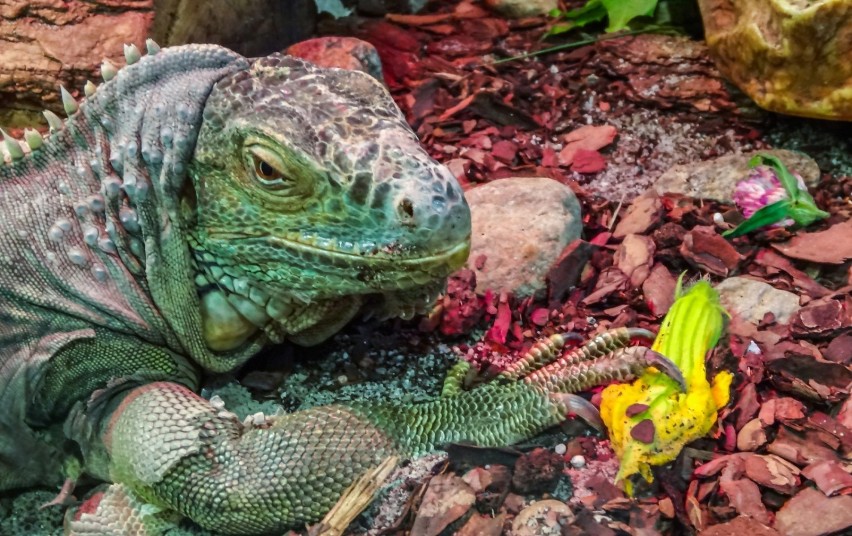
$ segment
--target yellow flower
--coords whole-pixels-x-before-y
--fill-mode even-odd
[[[627,478],[639,472],[648,482],[652,480],[651,465],[660,465],[673,461],[688,442],[706,435],[717,420],[717,411],[729,402],[729,390],[733,375],[728,371],[721,372],[714,377],[711,386],[706,377],[705,356],[717,343],[723,330],[725,312],[719,302],[718,293],[705,281],[700,281],[682,293],[679,280],[674,304],[665,317],[652,348],[670,359],[682,371],[688,390],[683,393],[675,381],[652,368],[631,384],[613,384],[602,392],[601,417],[608,429],[613,448],[621,461],[617,480],[625,480],[627,492],[633,491]]]

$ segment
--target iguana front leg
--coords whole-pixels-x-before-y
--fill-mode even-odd
[[[366,470],[378,464],[389,454],[396,452],[393,439],[352,410],[341,406],[326,406],[271,418],[260,424],[242,425],[233,414],[217,410],[206,400],[181,385],[165,382],[158,382],[139,387],[126,394],[106,424],[102,440],[110,458],[110,476],[147,502],[179,513],[192,519],[202,526],[226,534],[265,534],[314,521],[332,506],[345,488]],[[80,522],[71,524],[72,533],[86,534],[98,517],[108,524],[116,515],[106,510],[80,516]],[[80,530],[85,522],[87,531]]]
[[[271,418],[260,426],[243,426],[232,414],[222,414],[207,401],[181,385],[161,382],[139,387],[125,395],[105,427],[104,444],[110,457],[111,480],[122,483],[145,501],[189,517],[202,526],[225,534],[266,534],[315,521],[333,506],[343,491],[364,472],[393,454],[409,455],[425,451],[446,442],[468,440],[492,445],[513,443],[562,420],[565,410],[538,391],[522,384],[485,386],[465,395],[418,405],[325,406]],[[72,534],[97,534],[92,526],[125,523],[133,514],[115,515],[108,504],[101,512],[82,514],[78,522],[71,524]],[[152,529],[161,521],[152,517]]]
[[[346,487],[389,455],[412,456],[451,442],[467,441],[494,446],[516,443],[562,421],[572,404],[563,394],[605,380],[630,378],[650,366],[677,371],[666,359],[644,348],[632,348],[602,357],[578,369],[556,362],[535,374],[547,376],[548,381],[499,381],[424,404],[376,404],[324,406],[268,419],[259,425],[242,426],[232,414],[223,414],[187,388],[171,383],[153,383],[134,390],[125,395],[105,427],[104,443],[111,459],[111,476],[149,502],[181,513],[206,528],[228,534],[264,534],[315,521],[332,507]],[[95,516],[84,513],[79,522],[93,523]]]

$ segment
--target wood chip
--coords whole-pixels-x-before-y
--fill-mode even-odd
[[[824,231],[811,233],[799,233],[788,242],[771,245],[776,249],[787,256],[797,259],[820,263],[839,264],[852,258],[852,219],[836,224]]]
[[[437,536],[452,523],[464,515],[475,502],[475,495],[469,485],[464,482],[462,478],[453,474],[442,474],[432,478],[426,491],[411,530],[411,536]]]

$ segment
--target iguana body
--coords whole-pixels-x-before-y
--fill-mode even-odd
[[[63,482],[63,466],[76,458],[91,476],[124,485],[72,525],[72,533],[85,534],[154,531],[162,514],[128,507],[142,501],[188,516],[204,527],[238,535],[279,531],[318,519],[356,477],[391,454],[413,455],[454,439],[500,444],[519,440],[560,420],[567,409],[564,400],[547,393],[551,387],[517,383],[496,384],[420,406],[402,405],[323,407],[244,426],[194,394],[203,371],[233,371],[269,342],[317,343],[337,331],[373,295],[383,314],[411,316],[466,257],[470,230],[469,212],[455,178],[425,153],[383,87],[364,73],[319,69],[297,59],[275,55],[252,62],[220,47],[194,45],[163,50],[125,68],[78,107],[66,101],[71,117],[25,157],[7,142],[13,162],[0,168],[0,412],[0,490]]]

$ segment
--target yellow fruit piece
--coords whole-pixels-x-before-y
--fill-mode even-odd
[[[717,419],[717,410],[727,404],[733,374],[723,371],[714,377],[711,385],[706,376],[705,355],[717,344],[723,329],[725,312],[719,302],[718,293],[705,281],[700,281],[682,293],[679,281],[675,302],[664,319],[652,349],[666,356],[680,368],[687,385],[687,393],[682,392],[674,380],[654,369],[650,369],[633,383],[611,385],[602,392],[601,417],[608,429],[612,445],[621,463],[617,479],[626,481],[626,489],[630,492],[629,477],[639,472],[648,482],[652,480],[651,465],[661,465],[673,461],[687,443],[707,434]],[[634,430],[642,422],[641,428]]]

